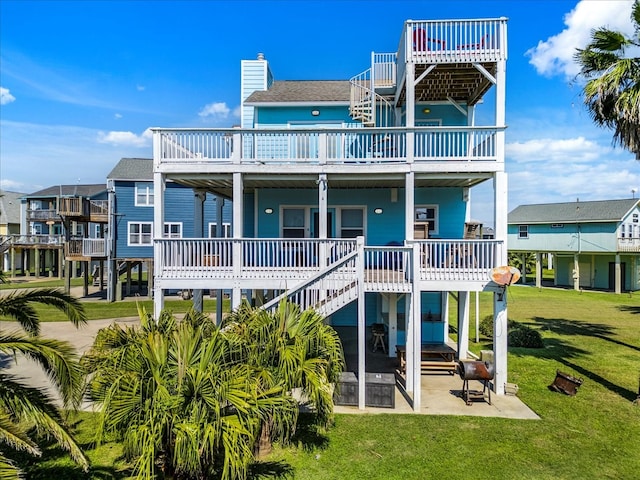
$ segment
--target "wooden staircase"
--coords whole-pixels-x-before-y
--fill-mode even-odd
[[[358,281],[356,264],[359,255],[359,251],[353,251],[347,255],[310,278],[305,280],[262,306],[265,310],[274,310],[282,300],[286,299],[299,305],[302,311],[311,308],[325,316],[330,315],[358,298],[359,289],[364,287]]]

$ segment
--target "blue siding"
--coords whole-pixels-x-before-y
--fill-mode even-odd
[[[397,201],[391,201],[391,189],[338,190],[329,188],[328,193],[328,209],[353,206],[366,207],[366,245],[386,245],[391,242],[404,243],[404,214],[405,208],[404,189],[398,189]],[[316,208],[318,201],[318,192],[314,189],[299,190],[277,189],[263,189],[258,191],[258,206],[257,210],[258,238],[276,238],[280,236],[280,208],[284,206],[302,206]],[[433,238],[463,238],[466,209],[461,188],[418,188],[415,193],[415,205],[439,205],[439,231]],[[244,205],[251,208],[250,212],[245,211],[245,225],[249,224],[248,217],[253,223],[253,202]],[[379,215],[374,213],[374,208],[383,208],[383,213]],[[268,215],[264,211],[267,207],[272,208],[274,213]],[[338,236],[335,229],[336,215],[334,215],[333,235]],[[307,226],[311,227],[311,216]]]
[[[123,181],[117,181],[115,187],[116,204],[115,208],[117,225],[116,242],[116,258],[153,258],[153,245],[132,246],[128,246],[128,225],[132,222],[153,222],[153,206],[135,206],[135,184],[145,182]],[[168,182],[165,193],[165,222],[182,223],[182,238],[194,237],[194,194],[193,189]],[[216,216],[217,211],[215,197],[208,193],[204,205],[203,237],[208,237],[208,223],[217,223]],[[231,201],[226,201],[223,210],[223,222],[230,223],[232,215]]]
[[[321,126],[328,123],[355,123],[349,114],[349,108],[347,104],[342,106],[294,107],[266,108],[260,108],[256,107],[254,123],[261,126],[270,125],[276,125],[285,127],[293,123],[304,123],[304,127]],[[320,112],[318,116],[312,116],[312,110],[316,110]]]

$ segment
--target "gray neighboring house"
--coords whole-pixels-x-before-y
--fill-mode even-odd
[[[587,201],[525,205],[519,206],[508,214],[508,244],[510,253],[535,253],[537,266],[536,286],[541,286],[542,254],[552,254],[554,258],[554,285],[572,287],[577,290],[584,288],[613,291],[617,293],[640,290],[640,199],[620,199],[619,200]]]
[[[21,198],[26,194],[10,191],[0,190],[0,252],[2,255],[2,262],[1,266],[3,271],[7,271],[11,270],[9,251],[9,245],[10,235],[20,235],[20,212]]]

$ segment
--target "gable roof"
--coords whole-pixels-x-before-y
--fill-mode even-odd
[[[7,191],[0,191],[0,224],[8,225],[9,224],[20,224],[20,207],[21,203],[20,199],[26,194]]]
[[[302,81],[274,81],[269,90],[263,91],[254,91],[245,101],[245,105],[260,104],[291,103],[310,103],[308,104],[328,102],[349,104],[350,100],[350,82],[345,80],[306,80]]]
[[[73,184],[71,185],[58,185],[49,187],[30,194],[23,195],[21,198],[55,197],[60,196],[77,196],[90,197],[107,191],[106,184]]]
[[[508,214],[508,224],[569,223],[602,222],[621,221],[629,211],[640,203],[640,199],[624,199],[620,200],[588,201],[543,204],[523,205],[517,207]]]
[[[144,158],[122,158],[111,171],[107,176],[107,179],[114,180],[142,180],[149,181],[153,180],[153,160]]]

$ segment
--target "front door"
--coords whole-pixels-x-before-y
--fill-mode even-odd
[[[609,290],[615,291],[615,262],[609,262]],[[625,265],[626,265],[623,261],[620,265],[621,285],[621,290],[624,291],[626,290],[625,280],[626,276],[626,270]]]
[[[328,209],[327,214],[327,238],[334,238],[335,236],[334,221],[333,223],[334,213],[335,209]],[[312,225],[311,238],[319,238],[319,213],[318,209],[313,208],[312,211],[313,220]]]

